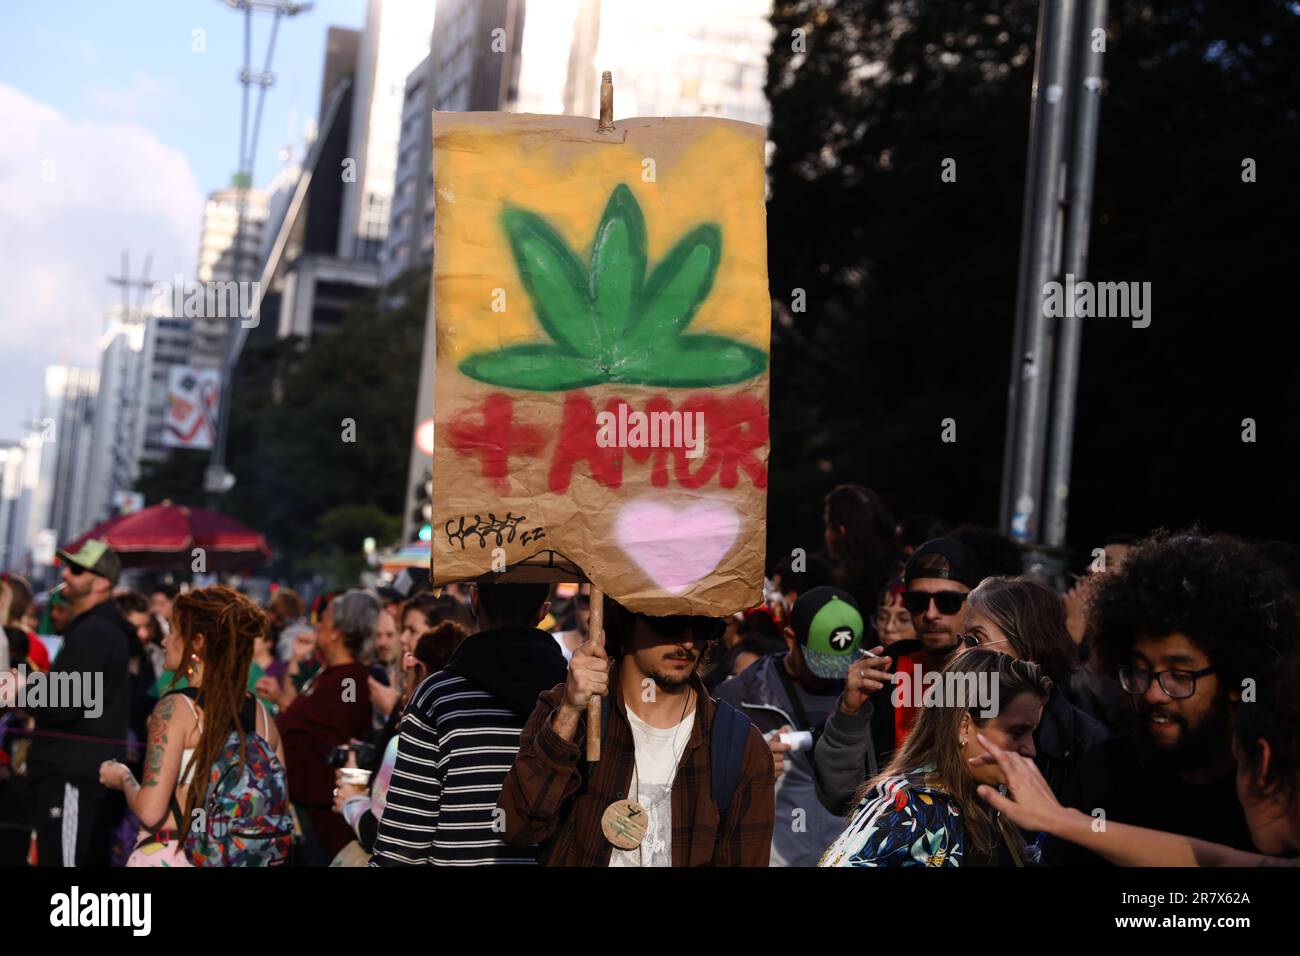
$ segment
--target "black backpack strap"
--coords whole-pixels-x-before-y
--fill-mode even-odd
[[[746,744],[752,723],[744,714],[726,701],[716,700],[712,727],[710,763],[711,775],[711,794],[723,822],[731,805],[740,777]]]

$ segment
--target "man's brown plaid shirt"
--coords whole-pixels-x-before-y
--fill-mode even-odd
[[[601,818],[608,805],[627,796],[635,766],[633,738],[615,669],[611,674],[612,707],[601,749],[601,759],[583,775],[585,720],[573,742],[562,739],[552,728],[552,716],[563,699],[564,684],[542,694],[521,735],[519,752],[502,788],[499,806],[505,811],[505,842],[516,846],[549,843],[545,863],[552,866],[608,866],[613,848],[602,833]],[[719,833],[720,814],[711,797],[710,744],[716,705],[697,677],[691,679],[698,696],[693,727],[672,786],[672,866],[768,866],[774,817],[774,767],[771,752],[758,730],[751,726],[736,790]]]

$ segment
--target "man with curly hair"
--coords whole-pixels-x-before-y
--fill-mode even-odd
[[[1252,846],[1243,810],[1236,797],[1231,731],[1236,709],[1252,701],[1254,683],[1270,663],[1300,643],[1296,599],[1274,564],[1255,547],[1226,535],[1206,535],[1195,530],[1178,534],[1159,533],[1135,546],[1120,569],[1103,577],[1089,605],[1087,636],[1102,672],[1115,674],[1134,705],[1136,723],[1129,731],[1089,751],[1081,761],[1065,802],[1097,818],[1169,831],[1247,850]],[[1100,863],[1099,858],[1059,845],[1050,856],[1060,863]]]

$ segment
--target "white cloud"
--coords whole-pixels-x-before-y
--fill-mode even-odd
[[[96,345],[108,306],[121,300],[121,292],[105,280],[120,270],[121,250],[128,249],[137,276],[146,253],[153,252],[152,278],[169,280],[174,273],[191,274],[197,257],[203,198],[186,157],[140,125],[74,120],[10,87],[0,83],[0,116],[5,116],[5,135],[0,137],[0,259],[4,288],[0,301],[0,438],[16,437],[22,416],[37,411],[44,365],[63,362],[97,369],[99,357]]]

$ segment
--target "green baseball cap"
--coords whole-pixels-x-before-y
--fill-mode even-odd
[[[87,539],[76,552],[59,549],[56,553],[57,557],[66,564],[95,574],[108,579],[112,584],[116,584],[120,576],[121,566],[120,558],[104,541],[97,539]]]
[[[864,632],[864,622],[855,599],[845,591],[831,587],[817,587],[799,596],[791,612],[790,626],[800,644],[809,667],[816,676],[828,679],[845,679],[861,645]]]

